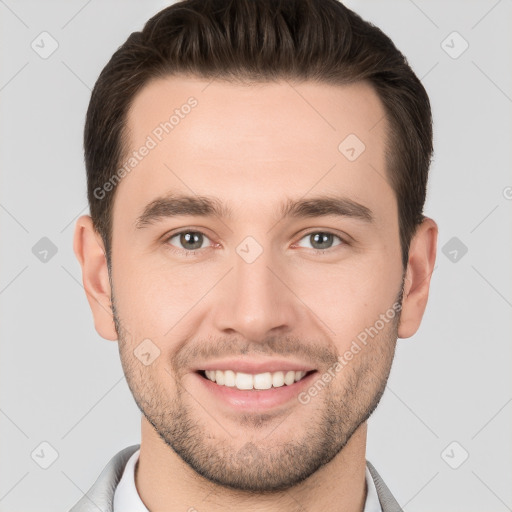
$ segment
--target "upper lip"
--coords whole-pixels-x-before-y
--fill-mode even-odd
[[[206,370],[231,370],[235,372],[240,372],[254,374],[269,372],[286,371],[311,371],[316,369],[306,363],[275,359],[263,360],[231,359],[225,359],[221,360],[206,362],[198,368],[197,371]]]

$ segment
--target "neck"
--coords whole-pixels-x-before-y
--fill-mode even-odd
[[[332,460],[299,484],[284,491],[261,495],[228,489],[206,480],[189,466],[163,441],[146,419],[142,416],[141,444],[139,458],[135,473],[135,482],[137,490],[145,506],[152,511],[164,512],[176,510],[220,512],[232,508],[246,512],[265,512],[269,511],[296,512],[303,510],[310,512],[322,512],[326,510],[352,512],[363,512],[367,492],[365,479],[367,422],[363,423],[354,433],[345,446]]]

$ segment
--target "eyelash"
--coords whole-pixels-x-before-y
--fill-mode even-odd
[[[190,250],[180,249],[171,245],[169,242],[172,238],[185,233],[198,233],[209,239],[209,237],[204,233],[198,230],[186,229],[187,230],[182,230],[165,237],[163,241],[166,248],[174,253],[183,254],[187,257],[195,256],[204,249],[212,248],[208,247],[202,249]],[[324,255],[329,252],[332,251],[341,246],[350,245],[346,239],[335,233],[328,230],[313,230],[303,235],[299,240],[299,241],[310,235],[319,233],[324,234],[332,235],[340,240],[341,243],[326,249],[310,249],[314,255]]]

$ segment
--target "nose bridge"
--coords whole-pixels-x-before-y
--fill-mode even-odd
[[[215,321],[217,328],[223,331],[235,331],[245,338],[254,341],[262,340],[272,331],[280,329],[282,333],[290,329],[297,321],[295,317],[296,312],[289,291],[275,274],[279,274],[279,263],[273,254],[271,249],[265,249],[251,237],[247,237],[236,249],[233,260],[233,270],[227,280],[222,298],[216,305]]]

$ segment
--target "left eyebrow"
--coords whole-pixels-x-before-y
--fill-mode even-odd
[[[303,200],[294,201],[290,199],[285,203],[281,209],[281,214],[283,218],[291,217],[294,218],[304,218],[326,216],[335,216],[353,218],[372,224],[375,220],[373,213],[369,208],[349,198],[336,196],[322,195]]]

